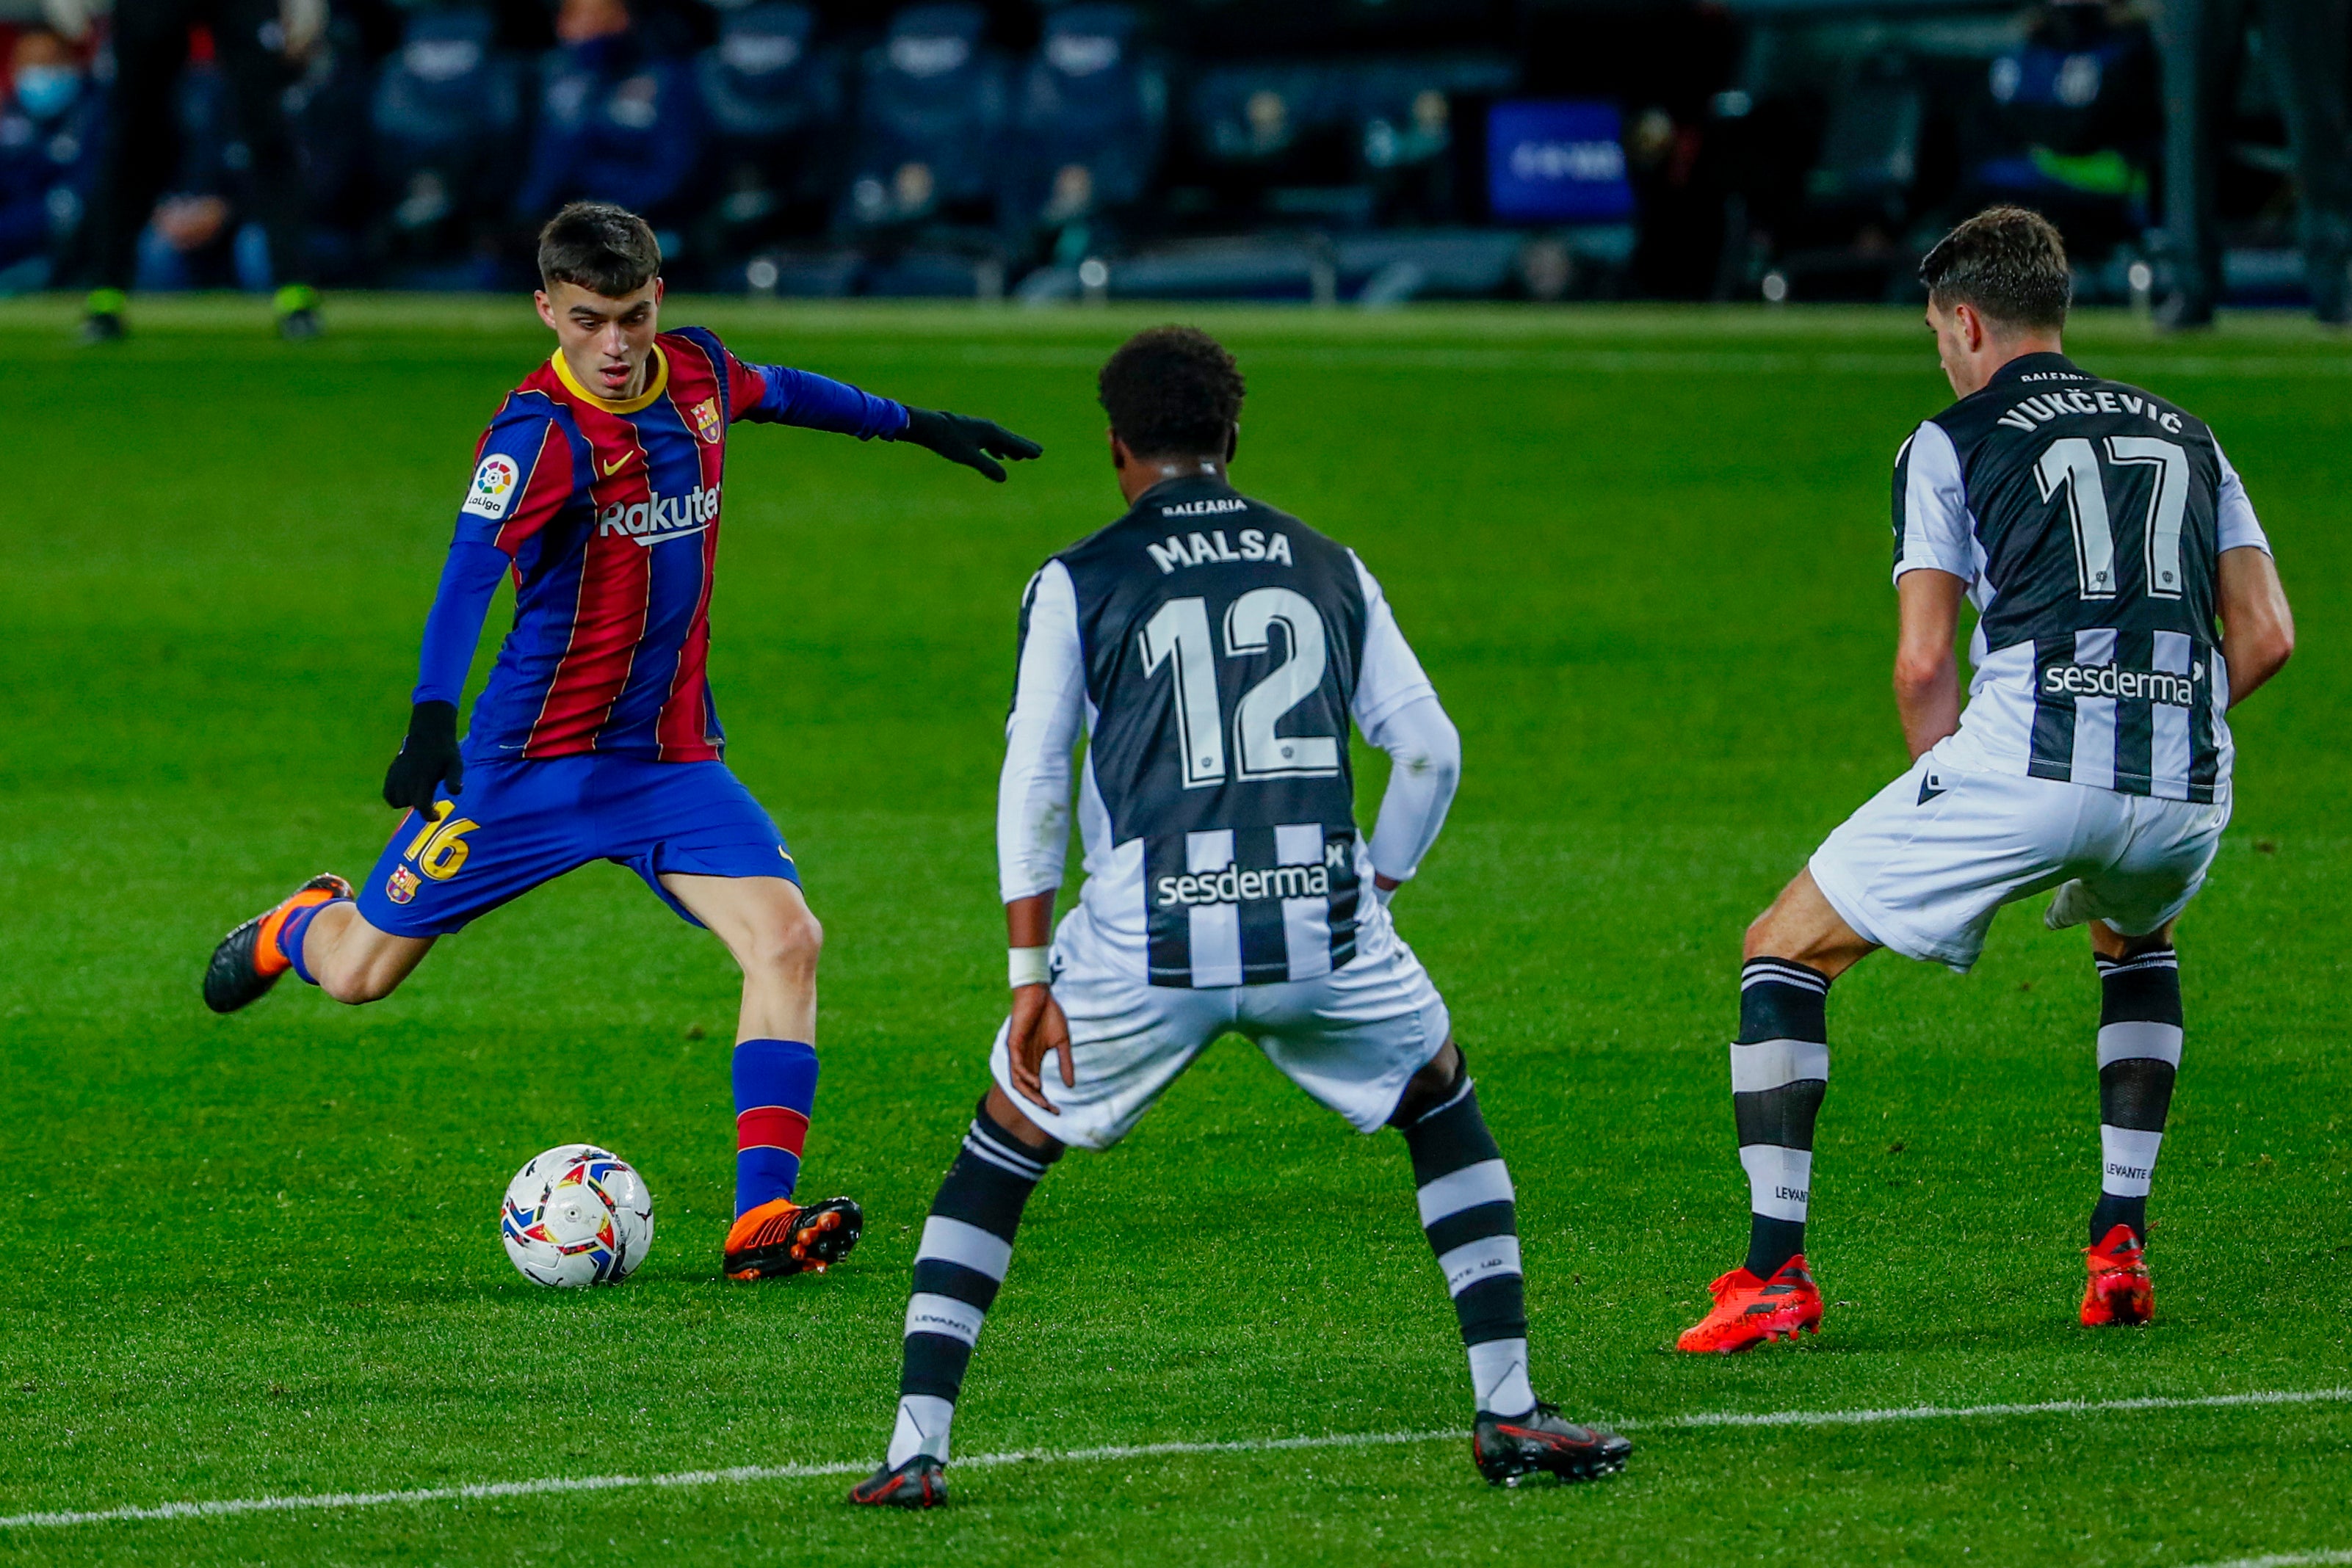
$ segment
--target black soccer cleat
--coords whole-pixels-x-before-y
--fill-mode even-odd
[[[213,953],[203,979],[203,998],[213,1012],[225,1014],[243,1009],[265,995],[289,966],[275,953],[274,942],[268,958],[264,957],[261,939],[266,928],[273,938],[287,916],[299,907],[354,897],[350,884],[338,875],[326,873],[311,878],[285,901],[239,925],[221,940]]]
[[[275,295],[273,306],[278,335],[289,341],[305,341],[317,338],[323,329],[319,311],[320,298],[315,289],[304,285],[289,285],[279,288]]]
[[[809,1271],[822,1273],[848,1254],[862,1235],[863,1210],[852,1198],[839,1197],[802,1207],[782,1197],[747,1211],[734,1221],[723,1248],[723,1270],[728,1277],[742,1282]]]
[[[1514,1486],[1529,1474],[1549,1474],[1568,1481],[1591,1479],[1622,1470],[1633,1448],[1631,1441],[1605,1427],[1573,1424],[1561,1419],[1557,1406],[1540,1402],[1526,1416],[1505,1419],[1486,1411],[1477,1414],[1473,1437],[1473,1458],[1484,1478],[1492,1484]]]
[[[948,1500],[941,1460],[919,1452],[895,1469],[886,1464],[851,1490],[846,1500],[855,1505],[895,1508],[914,1511],[942,1507]]]
[[[126,295],[120,289],[102,287],[91,292],[87,298],[83,318],[79,329],[79,340],[86,346],[120,341],[127,333],[125,316],[128,302]]]

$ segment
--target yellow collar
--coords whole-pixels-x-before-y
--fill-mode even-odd
[[[630,400],[610,400],[590,392],[575,379],[559,348],[551,357],[551,363],[563,386],[573,395],[595,409],[617,415],[633,414],[651,405],[667,390],[667,366],[666,357],[656,343],[652,351],[654,372],[646,390]]]

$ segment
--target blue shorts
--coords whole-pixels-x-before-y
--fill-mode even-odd
[[[600,858],[630,867],[685,920],[700,925],[658,882],[664,873],[727,877],[780,876],[798,883],[796,866],[772,820],[721,762],[662,763],[628,757],[591,754],[539,760],[468,761],[462,791],[432,823],[412,812],[403,819],[358,894],[359,913],[378,930],[406,936],[445,936],[540,884]]]

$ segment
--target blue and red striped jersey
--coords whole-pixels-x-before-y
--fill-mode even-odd
[[[468,726],[469,757],[541,758],[599,751],[676,762],[719,758],[725,742],[708,684],[709,612],[719,540],[727,436],[735,421],[782,423],[870,437],[896,435],[907,423],[905,406],[797,369],[740,363],[709,330],[688,328],[657,336],[647,390],[629,401],[606,400],[578,384],[558,352],[511,392],[482,440],[427,639],[417,700],[456,700],[498,570],[512,570],[517,614]]]

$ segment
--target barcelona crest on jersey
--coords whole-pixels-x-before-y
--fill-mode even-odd
[[[696,433],[704,443],[717,444],[721,438],[723,423],[716,398],[700,401],[689,410],[689,418]]]

